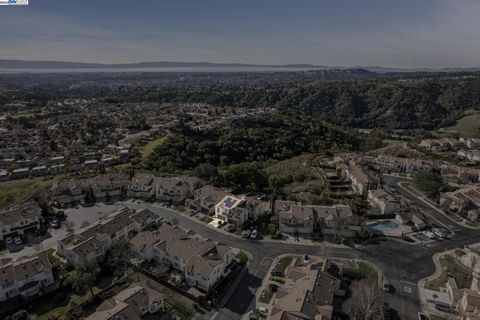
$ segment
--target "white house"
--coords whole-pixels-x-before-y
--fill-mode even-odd
[[[53,285],[55,282],[52,270],[52,266],[48,259],[46,251],[34,256],[27,256],[14,260],[6,258],[7,259],[0,259],[0,303],[14,297],[21,296],[25,299],[42,294],[43,290],[47,287]]]
[[[268,211],[268,204],[253,197],[248,197],[245,195],[238,196],[228,195],[215,205],[215,218],[240,226],[249,220],[256,220],[260,216],[264,214]]]
[[[403,201],[394,197],[383,189],[377,189],[373,190],[368,190],[368,200],[371,205],[378,210],[382,214],[388,214],[404,212],[409,209],[408,205]]]
[[[155,188],[153,182],[155,177],[151,174],[137,173],[132,179],[129,184],[127,194],[129,197],[142,198],[148,198],[152,197],[155,193]]]

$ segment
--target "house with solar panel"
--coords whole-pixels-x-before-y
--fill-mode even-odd
[[[267,213],[269,204],[254,197],[249,197],[245,195],[238,196],[228,195],[215,205],[215,217],[226,222],[237,226],[241,226],[249,220],[254,221],[261,215]]]

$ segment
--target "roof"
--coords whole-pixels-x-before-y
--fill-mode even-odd
[[[332,304],[337,281],[331,275],[314,267],[316,261],[313,257],[306,265],[296,263],[297,257],[295,260],[288,268],[286,275],[286,281],[284,286],[278,290],[272,312],[268,319],[317,319],[322,317],[331,318],[333,310]]]
[[[141,319],[142,314],[148,311],[148,307],[154,302],[163,299],[163,295],[155,290],[143,284],[133,283],[131,286],[123,290],[111,298],[106,300],[99,305],[95,312],[85,319],[88,320],[108,320],[112,319],[119,320],[132,320]]]
[[[163,251],[180,259],[185,263],[187,269],[196,274],[208,277],[213,268],[222,263],[224,254],[231,248],[208,239],[199,237],[184,230],[177,226],[171,226],[167,224],[163,224],[156,232],[146,231],[138,233],[130,242],[133,247],[142,252],[154,246],[158,247]]]
[[[216,205],[219,206],[225,209],[230,210],[231,210],[239,206],[245,199],[245,197],[244,196],[240,197],[238,197],[231,195],[227,195]]]
[[[25,219],[33,219],[41,216],[41,210],[37,203],[33,202],[27,203],[15,206],[5,209],[0,209],[0,225],[8,225],[13,224]]]
[[[25,256],[15,260],[8,259],[4,259],[0,261],[0,286],[4,284],[7,280],[11,281],[14,280],[21,281],[32,277],[37,274],[42,273],[47,270],[51,270],[52,266],[49,260],[46,252],[42,252],[38,254],[33,256]]]

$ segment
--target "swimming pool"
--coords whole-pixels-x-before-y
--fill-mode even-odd
[[[374,233],[379,234],[383,234],[398,228],[399,224],[391,220],[381,220],[383,221],[374,222],[368,225],[368,229]]]

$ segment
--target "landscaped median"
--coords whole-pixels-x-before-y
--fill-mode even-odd
[[[442,269],[441,274],[436,278],[432,280],[426,282],[425,287],[426,288],[431,290],[440,291],[440,289],[445,287],[449,277],[454,278],[459,288],[470,288],[472,279],[471,271],[467,268],[459,263],[450,255],[446,254],[439,257],[439,262]]]

